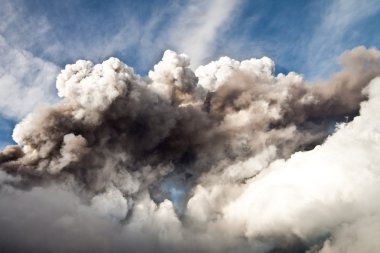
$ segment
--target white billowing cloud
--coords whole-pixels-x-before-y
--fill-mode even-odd
[[[92,198],[92,207],[100,214],[106,217],[109,217],[114,220],[119,221],[123,220],[126,216],[128,211],[128,201],[124,198],[122,194],[118,189],[114,187],[110,187],[107,191]]]
[[[300,149],[304,139],[321,140],[318,134],[301,131],[302,127],[314,126],[314,119],[325,115],[332,106],[340,89],[351,88],[361,75],[369,77],[377,73],[378,53],[370,50],[374,56],[367,61],[359,55],[353,68],[363,63],[356,76],[342,75],[330,91],[307,88],[301,76],[294,73],[273,77],[274,63],[267,57],[239,62],[226,57],[199,68],[193,74],[187,56],[167,51],[146,80],[134,75],[132,69],[113,57],[98,66],[84,60],[68,66],[62,71],[57,83],[60,96],[64,97],[63,103],[31,115],[17,127],[14,137],[23,148],[16,147],[0,153],[1,166],[12,166],[38,173],[48,172],[47,180],[59,175],[64,185],[36,187],[23,192],[23,181],[0,171],[0,215],[2,244],[11,250],[52,251],[120,251],[129,248],[171,251],[244,252],[269,252],[283,241],[291,243],[301,241],[310,252],[332,253],[345,252],[379,252],[380,246],[374,238],[380,237],[380,206],[377,199],[380,193],[380,117],[380,80],[373,80],[368,89],[369,101],[362,104],[360,115],[350,123],[339,125],[335,133],[323,144],[307,152],[297,152],[287,160],[280,159],[289,151]],[[34,38],[17,43],[19,36],[10,28],[19,15],[7,1],[5,22],[0,22],[0,54],[0,110],[9,117],[21,117],[38,104],[56,100],[49,91],[58,71],[55,65],[32,55],[27,49],[34,44]],[[167,35],[170,43],[193,58],[192,65],[197,66],[213,53],[212,44],[231,20],[238,1],[217,0],[207,1],[193,0],[184,7],[158,41],[163,45]],[[311,49],[312,54],[321,55],[336,49],[335,45],[351,25],[378,10],[375,1],[367,0],[359,7],[352,1],[337,1],[332,4]],[[158,183],[181,159],[195,161],[194,170],[202,170],[190,195],[183,218],[177,215],[172,201],[167,199],[155,204],[148,192],[153,181]],[[140,34],[131,33],[126,27],[115,35],[98,42],[89,51],[80,41],[68,55],[74,56],[78,53],[90,58],[100,58],[131,45]],[[197,88],[210,93],[210,105],[197,97]],[[57,55],[64,52],[62,44],[54,44],[45,51]],[[42,20],[34,36],[46,32],[50,27]],[[34,185],[33,177],[25,176],[24,180]],[[362,48],[355,51],[365,54],[366,49]],[[150,26],[156,29],[159,19]],[[373,64],[373,70],[363,67]]]
[[[77,61],[76,64],[66,65],[65,70],[61,71],[57,78],[57,82],[58,96],[70,99],[81,106],[81,108],[89,110],[100,111],[105,110],[119,96],[126,93],[128,88],[125,80],[136,79],[132,69],[125,65],[115,58],[111,58],[101,63],[94,66],[93,62],[81,60]],[[94,90],[94,83],[99,83]]]
[[[145,193],[142,198],[138,200],[134,209],[134,214],[130,221],[128,226],[125,227],[125,231],[126,235],[132,238],[136,236],[142,238],[150,237],[159,242],[158,245],[170,246],[171,247],[183,243],[184,237],[183,238],[182,224],[176,215],[174,209],[173,204],[170,200],[165,200],[158,205],[152,201],[147,193]],[[157,224],[162,224],[158,226]]]
[[[370,216],[358,220],[354,222],[342,224],[339,228],[334,234],[333,238],[325,241],[323,246],[319,253],[353,253],[360,252],[367,253],[378,252],[380,248],[380,243],[378,239],[380,234],[380,218],[378,214]]]
[[[340,125],[336,133],[327,139],[326,143],[308,152],[295,153],[288,161],[279,160],[271,164],[266,171],[257,178],[250,180],[239,196],[222,209],[224,219],[230,224],[230,228],[238,233],[243,233],[247,238],[267,237],[290,233],[308,242],[312,242],[317,238],[330,237],[321,252],[378,252],[380,244],[375,242],[367,243],[373,238],[378,238],[380,234],[379,226],[380,206],[377,200],[380,190],[380,156],[380,121],[379,117],[380,99],[380,77],[371,82],[368,89],[369,101],[362,104],[360,115],[350,123]]]
[[[213,51],[212,46],[218,36],[233,18],[233,13],[240,2],[240,0],[213,0],[209,1],[191,0],[185,7],[174,21],[169,33],[171,43],[175,46],[178,51],[188,54],[192,60],[191,65],[195,67],[199,66],[208,57],[212,55]]]
[[[278,252],[348,252],[358,249],[377,252],[378,245],[367,240],[378,237],[380,210],[377,198],[380,193],[380,120],[379,116],[380,99],[380,51],[358,47],[342,55],[343,70],[322,84],[310,86],[296,73],[273,75],[274,62],[267,57],[238,61],[225,57],[198,68],[195,74],[189,67],[189,57],[168,50],[146,79],[134,74],[131,68],[113,57],[100,64],[80,60],[64,69],[58,77],[57,84],[61,102],[30,114],[14,130],[15,145],[0,152],[0,169],[15,174],[18,178],[0,172],[0,204],[6,208],[0,208],[0,244],[10,251],[52,251],[53,246],[64,252],[70,251],[133,252]],[[350,122],[340,123],[333,132],[328,130],[348,114]],[[44,235],[33,233],[37,227]],[[182,211],[177,203],[185,204]]]
[[[159,63],[154,66],[154,70],[150,71],[148,76],[152,81],[150,88],[157,94],[164,99],[171,102],[174,90],[178,89],[182,91],[191,91],[194,89],[197,82],[197,79],[194,73],[189,67],[190,61],[188,56],[183,54],[179,55],[173,51],[169,50],[164,52],[163,59]]]
[[[235,60],[228,57],[222,57],[217,61],[213,61],[209,64],[200,66],[196,69],[195,73],[199,80],[199,84],[207,89],[211,91],[215,91],[223,85],[227,83],[237,72],[241,72],[243,75],[246,74],[252,75],[252,79],[264,79],[273,80],[274,62],[270,58],[266,57],[259,59],[254,58],[249,60],[245,60],[241,62]]]

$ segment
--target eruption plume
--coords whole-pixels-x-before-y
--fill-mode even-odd
[[[380,78],[380,51],[358,47],[341,55],[342,70],[328,80],[312,84],[306,83],[301,75],[292,72],[274,76],[274,62],[266,57],[241,61],[223,57],[193,71],[188,56],[167,50],[162,59],[145,78],[135,74],[133,69],[114,57],[99,64],[80,60],[61,71],[56,84],[61,101],[57,104],[39,108],[30,114],[15,127],[13,137],[17,145],[6,147],[0,154],[0,249],[12,252],[194,252],[321,252],[376,252],[380,250],[380,243],[371,239],[380,236],[380,207],[376,198],[380,193]]]

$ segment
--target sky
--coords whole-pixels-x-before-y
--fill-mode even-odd
[[[380,0],[271,0],[145,0],[134,1],[120,0],[0,0],[0,252],[160,252],[353,253],[380,252],[380,155],[380,39],[378,29],[380,22]]]
[[[73,63],[79,59],[85,59],[98,63],[115,56],[134,68],[135,72],[144,77],[160,59],[167,48],[190,56],[192,69],[225,55],[240,60],[266,56],[274,60],[277,73],[293,71],[300,73],[311,82],[321,79],[326,79],[340,67],[336,60],[341,53],[358,45],[380,48],[380,35],[377,30],[380,19],[380,0],[327,0],[313,1],[291,0],[287,1],[247,0],[217,0],[165,1],[161,0],[139,1],[111,0],[107,1],[87,0],[0,0],[0,149],[12,143],[12,129],[16,123],[35,108],[58,101],[55,85],[56,76],[65,65]]]

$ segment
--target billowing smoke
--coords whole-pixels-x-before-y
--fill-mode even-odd
[[[274,62],[267,57],[238,62],[226,56],[192,71],[188,56],[170,51],[165,52],[162,59],[146,77],[141,77],[118,59],[112,57],[100,64],[80,60],[62,70],[57,79],[58,94],[62,99],[57,105],[40,108],[30,114],[14,128],[13,138],[18,143],[0,152],[0,250],[8,252],[291,252],[325,253],[346,252],[380,252],[380,206],[378,199],[380,192],[380,78],[380,51],[358,47],[340,56],[342,70],[326,81],[308,84],[296,73],[274,75]]]

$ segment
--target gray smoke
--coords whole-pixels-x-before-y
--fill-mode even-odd
[[[57,105],[37,109],[15,127],[13,137],[18,145],[5,148],[0,154],[0,239],[0,249],[16,252],[176,252],[378,252],[380,245],[369,239],[380,235],[380,208],[375,198],[379,194],[380,162],[378,157],[380,144],[379,100],[380,51],[358,47],[340,56],[342,70],[326,81],[308,84],[296,73],[274,75],[274,62],[267,57],[240,61],[224,57],[192,71],[188,57],[168,50],[147,77],[141,77],[118,59],[112,57],[100,64],[80,60],[62,70],[57,79],[58,94],[62,99]]]

